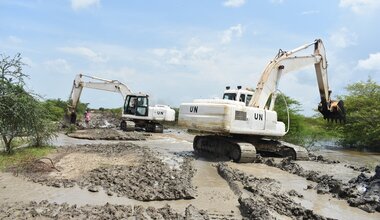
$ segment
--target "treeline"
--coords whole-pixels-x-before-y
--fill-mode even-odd
[[[338,98],[344,100],[346,112],[346,123],[342,124],[324,121],[322,117],[318,112],[314,117],[306,117],[300,114],[300,103],[293,99],[285,97],[290,110],[290,131],[283,139],[293,143],[309,146],[321,140],[336,141],[338,145],[348,148],[365,149],[375,151],[380,151],[380,85],[371,78],[364,82],[359,82],[351,84],[346,87],[347,94]],[[279,120],[287,123],[287,115],[285,103],[281,97],[276,98],[276,105],[275,109],[278,113]]]

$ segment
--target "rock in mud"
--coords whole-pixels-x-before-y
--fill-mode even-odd
[[[298,192],[294,190],[290,190],[288,193],[289,197],[290,196],[296,197],[294,196],[301,198],[303,198],[303,195],[298,193]]]
[[[309,160],[312,161],[323,162],[321,163],[331,164],[340,163],[340,161],[336,160],[330,160],[326,158],[325,158],[321,155],[316,155],[312,153],[309,153],[308,156],[309,156]]]

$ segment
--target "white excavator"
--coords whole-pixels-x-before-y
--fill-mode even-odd
[[[236,162],[252,162],[256,156],[256,153],[275,155],[273,154],[300,160],[308,158],[308,151],[303,147],[272,139],[284,136],[287,132],[286,128],[284,123],[277,120],[277,114],[274,110],[275,101],[278,91],[279,80],[283,74],[311,65],[315,66],[316,73],[320,96],[321,100],[318,106],[318,110],[323,115],[324,119],[338,121],[345,121],[345,112],[343,101],[335,101],[331,100],[327,77],[327,63],[324,45],[319,38],[313,42],[299,47],[288,52],[280,50],[274,59],[265,68],[255,90],[242,89],[240,85],[235,90],[227,86],[222,99],[196,99],[191,103],[184,103],[180,105],[178,124],[192,130],[201,131],[204,135],[196,135],[193,142],[193,148],[196,153],[200,153],[205,152],[227,156]],[[314,53],[310,55],[303,55],[297,56],[300,52],[312,47],[314,45]]]
[[[70,104],[69,108],[71,112],[71,123],[75,123],[76,117],[76,110],[83,88],[88,88],[118,93],[122,95],[124,101],[124,105],[122,113],[122,120],[120,124],[120,128],[125,131],[130,131],[138,128],[143,129],[148,132],[163,133],[163,125],[159,122],[166,121],[175,121],[175,111],[166,105],[161,105],[149,106],[149,97],[147,94],[139,93],[134,93],[124,84],[116,80],[110,80],[82,74],[78,74],[75,78],[73,84],[70,97]],[[83,78],[86,78],[93,81],[84,81]]]

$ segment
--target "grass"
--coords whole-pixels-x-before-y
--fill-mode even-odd
[[[54,150],[56,148],[49,146],[44,146],[42,147],[30,147],[18,148],[13,151],[13,153],[9,154],[2,152],[0,154],[0,171],[2,171],[11,166],[16,166],[24,162],[33,158],[39,158],[45,156]]]

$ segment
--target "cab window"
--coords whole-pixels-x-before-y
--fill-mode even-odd
[[[236,93],[225,93],[223,97],[223,99],[228,100],[236,100]]]
[[[250,101],[251,101],[252,97],[252,95],[247,95],[246,102],[246,106],[248,106]]]
[[[245,102],[245,94],[240,94],[239,102]]]

